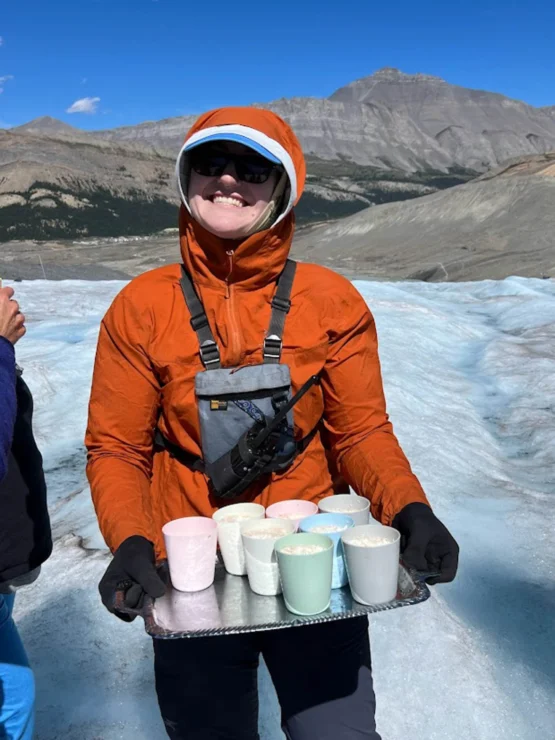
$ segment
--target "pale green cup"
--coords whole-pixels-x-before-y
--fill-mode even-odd
[[[287,535],[274,543],[283,595],[286,607],[292,613],[305,616],[321,613],[329,607],[331,594],[333,559],[333,542],[327,535],[304,533]],[[310,547],[317,546],[325,548],[318,552],[307,554],[288,554],[287,549],[291,547],[296,548]]]

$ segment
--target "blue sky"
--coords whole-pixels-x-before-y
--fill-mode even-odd
[[[269,101],[280,97],[329,95],[339,87],[388,65],[409,73],[423,72],[443,77],[451,83],[500,92],[536,105],[555,105],[555,2],[551,0],[482,0],[377,3],[366,1],[257,0],[194,2],[182,0],[28,0],[19,3],[3,0],[0,15],[0,125],[18,125],[41,115],[49,115],[85,129],[105,128],[197,112],[221,105]],[[75,108],[96,111],[67,113],[75,101],[86,100]]]

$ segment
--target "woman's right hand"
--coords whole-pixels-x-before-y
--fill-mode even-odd
[[[14,345],[26,332],[24,315],[19,310],[19,304],[12,297],[15,291],[10,287],[0,288],[0,334]]]
[[[145,594],[155,599],[163,596],[166,590],[166,585],[160,576],[161,572],[156,568],[154,550],[152,543],[143,537],[135,535],[126,539],[115,552],[112,560],[100,582],[99,589],[102,601],[106,608],[121,619],[128,622],[132,621],[141,609]],[[122,607],[125,611],[119,610],[116,601],[117,592],[124,592]]]

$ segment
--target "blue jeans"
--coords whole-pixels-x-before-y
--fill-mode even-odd
[[[29,665],[27,656],[12,616],[15,594],[0,594],[0,740],[32,740],[34,725],[35,686],[33,673]]]

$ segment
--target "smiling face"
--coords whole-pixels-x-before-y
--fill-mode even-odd
[[[252,232],[253,227],[261,217],[271,200],[278,178],[278,171],[274,168],[266,181],[262,183],[248,183],[238,178],[234,162],[230,160],[223,171],[215,176],[200,174],[191,167],[188,189],[188,201],[193,218],[208,231],[224,239],[238,239]],[[249,148],[238,143],[223,141],[204,145],[214,152],[239,156],[258,157],[262,163],[267,162]]]

